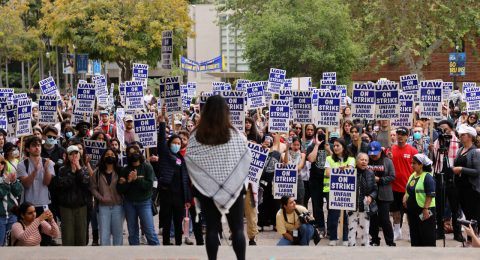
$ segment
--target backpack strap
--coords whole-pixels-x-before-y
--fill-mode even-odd
[[[25,166],[26,173],[28,174],[29,172],[29,161],[28,161],[29,159],[28,158],[23,161],[23,162]],[[42,157],[42,166],[46,164],[45,163],[47,159]]]

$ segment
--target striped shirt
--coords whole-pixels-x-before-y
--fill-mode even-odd
[[[39,246],[41,241],[41,235],[39,229],[40,224],[41,226],[41,232],[52,237],[57,237],[59,234],[59,229],[57,224],[53,220],[52,222],[42,221],[36,218],[30,225],[24,228],[22,223],[18,222],[13,224],[11,232],[12,236],[12,243],[16,243],[15,246]]]

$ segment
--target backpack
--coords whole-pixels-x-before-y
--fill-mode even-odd
[[[26,173],[28,174],[29,172],[29,166],[28,159],[25,159],[23,162],[25,166]],[[44,166],[47,159],[42,157],[42,167]]]
[[[6,236],[5,243],[6,246],[16,246],[16,245],[18,241],[17,239],[13,244],[12,242],[13,240],[12,235],[12,231],[10,228],[10,230],[6,232]],[[25,226],[22,222],[18,221],[18,223],[21,223],[23,229],[25,232]]]

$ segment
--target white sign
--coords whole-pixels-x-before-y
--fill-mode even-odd
[[[115,117],[116,123],[116,135],[120,143],[120,150],[123,151],[125,150],[125,137],[124,135],[125,131],[125,127],[123,119],[125,115],[124,108],[117,108],[116,113],[116,119]]]
[[[245,92],[233,91],[222,91],[222,95],[226,101],[230,111],[230,119],[233,126],[237,128],[240,132],[244,132],[245,130]]]
[[[162,39],[161,60],[161,68],[165,70],[171,70],[172,68],[173,56],[173,31],[169,30],[167,31],[163,31],[162,34]]]
[[[40,95],[39,100],[39,107],[38,105],[40,115],[38,123],[42,124],[51,125],[55,125],[57,122],[57,104],[58,106],[57,96],[51,95]]]
[[[313,122],[313,118],[312,113],[313,109],[312,100],[312,92],[306,91],[292,91],[293,114],[293,122],[303,124],[309,124]]]
[[[250,151],[252,155],[252,159],[250,163],[248,178],[249,183],[251,183],[253,187],[258,187],[260,182],[260,180],[267,157],[268,157],[269,149],[261,148],[263,147],[259,144],[255,144],[251,142],[248,142],[247,144]]]
[[[32,115],[32,103],[31,99],[22,99],[18,101],[17,108],[17,119],[15,135],[18,139],[18,137],[27,136],[32,134],[32,127],[31,123]]]
[[[84,142],[86,153],[91,156],[91,160],[90,163],[92,167],[96,167],[100,159],[102,154],[104,153],[107,148],[107,143],[104,141],[98,141],[94,140],[84,139]]]
[[[149,67],[147,64],[143,64],[135,63],[133,65],[132,77],[132,81],[138,81],[143,82],[144,86],[147,86],[148,74]]]
[[[398,83],[391,81],[386,81],[384,82],[380,82],[375,85],[375,105],[376,109],[375,113],[376,117],[375,116],[376,120],[390,120],[398,118],[399,114],[399,98],[398,100],[399,92],[399,87]]]
[[[160,78],[160,96],[165,99],[165,103],[167,111],[167,115],[169,115],[182,112],[182,99],[180,85],[180,77],[176,76],[177,77],[168,77]]]
[[[130,111],[143,110],[144,108],[144,102],[143,98],[144,96],[143,87],[143,83],[139,81],[126,81],[125,84],[125,97],[126,105],[125,107],[126,111]]]
[[[443,101],[449,101],[450,95],[452,93],[453,89],[453,82],[443,82],[442,85],[442,97]]]
[[[282,87],[285,80],[286,72],[286,70],[271,68],[270,70],[268,82],[268,91],[272,93],[279,93]]]
[[[352,96],[352,119],[358,119],[375,120],[375,87],[373,83],[354,83],[353,87]]]
[[[145,148],[150,148],[157,147],[157,134],[155,117],[155,113],[151,112],[149,113],[138,113],[134,114],[134,119],[135,139],[139,141],[143,146]]]
[[[420,118],[432,118],[435,120],[442,120],[442,81],[421,81],[420,92]]]
[[[17,105],[16,105],[10,104],[12,105],[7,105],[5,108],[7,119],[7,124],[8,122],[7,129],[7,140],[8,140],[13,143],[17,139],[15,133],[16,129],[17,115]]]
[[[266,106],[265,99],[265,88],[268,82],[264,81],[259,81],[257,82],[253,82],[247,83],[247,99],[248,103],[247,104],[249,109],[253,109],[265,107]]]
[[[39,82],[40,88],[43,94],[46,95],[57,95],[58,93],[58,89],[53,78],[54,77],[49,77],[40,81]]]
[[[79,83],[77,87],[77,94],[75,104],[75,113],[77,114],[81,114],[89,117],[94,115],[93,114],[95,109],[95,105],[96,93],[95,85],[90,83]]]
[[[412,92],[416,94],[418,92],[419,88],[418,75],[416,74],[408,74],[410,75],[406,75],[400,76],[400,80],[401,88],[403,92],[412,93]]]
[[[334,128],[339,126],[340,103],[341,93],[340,91],[319,91],[318,96],[318,105],[317,110],[318,112],[316,116],[316,123],[317,127],[325,127],[331,130]]]
[[[285,164],[277,163],[275,166],[273,186],[274,199],[279,199],[284,196],[288,196],[292,197],[297,198],[297,165],[291,164]]]
[[[357,174],[356,169],[349,169],[331,168],[330,182],[329,201],[329,209],[346,210],[356,210],[356,196]]]
[[[399,96],[400,108],[400,113],[398,118],[392,120],[391,122],[391,126],[396,127],[404,127],[411,128],[412,126],[413,119],[414,99],[415,95],[413,94],[405,93],[401,93]]]
[[[334,86],[335,84],[336,86],[336,83],[337,77],[336,72],[323,72],[322,75],[322,80],[334,80],[335,82]]]
[[[290,109],[290,105],[288,100],[271,100],[269,111],[269,123],[268,128],[270,132],[288,133],[289,129]]]

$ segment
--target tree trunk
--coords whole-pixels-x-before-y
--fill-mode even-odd
[[[31,70],[30,63],[28,60],[27,65],[27,78],[28,88],[31,88],[32,87],[31,80]]]
[[[2,60],[0,59],[0,88],[3,88],[3,83],[2,79],[3,75],[2,66],[2,62],[1,62]]]
[[[56,83],[58,84],[58,88],[60,88],[60,82],[59,65],[59,59],[58,46],[55,46],[56,63]]]
[[[9,88],[9,84],[8,73],[9,75],[8,70],[8,59],[6,59],[5,62],[6,79],[6,87]]]
[[[43,54],[40,54],[40,67],[39,65],[40,72],[39,77],[40,75],[40,80],[43,80],[45,78],[44,73],[44,63]]]
[[[25,64],[22,60],[21,65],[21,81],[22,89],[25,89],[25,71],[24,66],[25,68]]]

